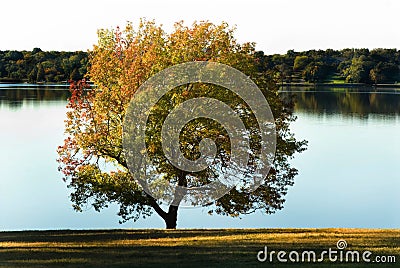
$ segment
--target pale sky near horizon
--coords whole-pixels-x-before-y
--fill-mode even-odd
[[[400,1],[392,0],[247,0],[204,0],[200,1],[178,0],[145,0],[139,1],[117,0],[61,0],[57,1],[43,0],[5,0],[0,2],[0,50],[31,50],[35,47],[39,47],[43,50],[60,50],[69,51],[90,49],[97,41],[96,31],[100,28],[112,28],[125,25],[127,20],[137,24],[139,18],[155,19],[156,23],[164,25],[167,31],[171,31],[174,22],[183,20],[189,25],[195,20],[209,20],[215,23],[226,21],[229,25],[237,27],[236,36],[240,42],[252,41],[257,43],[256,48],[268,54],[283,53],[290,49],[301,51],[312,49],[373,48],[400,48],[400,34],[398,27],[400,20]]]

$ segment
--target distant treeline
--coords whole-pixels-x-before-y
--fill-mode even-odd
[[[32,83],[43,82],[62,82],[70,79],[75,80],[81,79],[87,71],[88,57],[88,53],[80,51],[74,52],[43,51],[39,48],[35,48],[31,51],[17,51],[13,50],[7,51],[0,51],[0,81],[7,82],[19,82],[24,81]]]
[[[289,83],[298,82],[332,82],[363,83],[367,84],[390,83],[400,82],[400,74],[399,70],[400,60],[400,51],[396,49],[376,49],[372,50],[366,49],[350,49],[336,50],[329,49],[325,50],[311,50],[303,52],[297,52],[290,50],[284,55],[264,55],[263,51],[257,52],[256,51],[260,64],[262,70],[275,70],[277,76],[280,81]]]
[[[311,50],[303,52],[297,52],[290,50],[284,55],[266,55],[261,51],[255,52],[260,64],[260,71],[272,70],[281,82],[293,83],[312,82],[310,83],[331,82],[363,83],[367,84],[390,83],[400,82],[400,51],[396,49],[350,49],[336,50],[328,49],[326,50]],[[68,80],[79,80],[86,74],[88,65],[88,53],[80,51],[73,52],[43,51],[39,48],[35,48],[31,51],[0,51],[0,81],[26,81],[31,83],[40,82],[60,82]]]

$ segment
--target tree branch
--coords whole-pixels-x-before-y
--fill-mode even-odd
[[[147,197],[148,195],[149,202],[151,206],[157,213],[157,214],[165,220],[166,220],[167,216],[167,213],[162,209],[154,198],[146,193]]]

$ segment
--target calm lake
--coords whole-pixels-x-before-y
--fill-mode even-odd
[[[298,120],[291,126],[297,137],[309,141],[308,150],[296,156],[292,164],[300,170],[294,186],[289,189],[284,209],[273,215],[254,214],[235,219],[219,216],[209,216],[204,208],[181,209],[178,221],[178,228],[201,228],[288,227],[331,227],[400,228],[400,164],[400,91],[387,89],[346,89],[324,88],[313,89],[291,88],[281,94],[294,94],[297,99],[296,112]],[[117,209],[114,205],[98,214],[90,208],[82,213],[74,212],[69,199],[69,192],[58,171],[56,148],[62,144],[66,100],[69,94],[63,87],[44,87],[0,84],[0,230],[118,228],[164,228],[164,222],[156,215],[149,218],[123,224],[118,223]]]

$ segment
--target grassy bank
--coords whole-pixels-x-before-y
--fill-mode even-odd
[[[259,263],[255,255],[267,245],[269,250],[299,251],[312,250],[318,254],[330,248],[337,250],[336,244],[339,239],[345,239],[348,245],[346,250],[372,251],[370,259],[373,260],[377,255],[395,256],[398,265],[400,261],[400,230],[342,229],[221,229],[189,230],[172,231],[162,230],[109,230],[79,231],[35,231],[13,232],[0,232],[0,267],[177,267],[288,267],[399,267],[394,264],[360,263],[329,263],[327,258],[322,263],[278,264],[276,258],[274,263]]]

